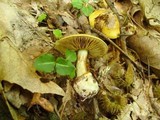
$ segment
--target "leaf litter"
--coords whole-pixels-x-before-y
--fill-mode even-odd
[[[160,114],[159,110],[160,106],[159,100],[160,96],[159,83],[159,72],[160,68],[159,59],[159,43],[160,37],[159,30],[160,26],[159,21],[159,4],[158,0],[148,0],[147,2],[142,0],[119,1],[105,0],[86,0],[95,10],[100,8],[109,9],[119,18],[121,33],[118,38],[110,41],[108,39],[102,32],[90,28],[88,17],[82,11],[75,8],[71,5],[72,0],[61,0],[23,1],[12,1],[8,2],[4,0],[0,2],[0,24],[3,29],[0,30],[0,73],[1,83],[0,94],[3,98],[0,102],[3,100],[7,106],[11,119],[45,119],[50,120],[54,119],[59,120],[59,119],[82,120],[86,119],[91,120],[95,119],[100,120],[114,119],[121,120],[135,120],[139,119],[144,120],[154,119],[156,120],[160,119]],[[44,73],[36,71],[33,67],[34,60],[42,54],[47,53],[55,55],[57,57],[65,57],[61,53],[54,49],[54,42],[64,36],[67,36],[76,33],[84,33],[97,36],[103,39],[109,47],[108,53],[104,56],[100,58],[94,59],[89,58],[87,64],[90,60],[90,68],[89,68],[97,79],[100,87],[100,92],[93,98],[82,101],[80,97],[76,93],[72,87],[74,79],[67,76],[62,76],[55,73]],[[61,37],[56,37],[52,32],[56,29],[61,30]],[[44,19],[38,22],[38,16],[44,13],[48,16]],[[124,103],[123,106],[117,105],[117,103]],[[122,100],[118,94],[125,97]],[[140,71],[136,66],[140,66]],[[47,81],[42,81],[43,78]]]

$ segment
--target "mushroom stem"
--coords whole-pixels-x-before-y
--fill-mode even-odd
[[[80,50],[78,51],[78,55],[77,66],[76,64],[77,68],[76,66],[77,70],[77,77],[78,77],[86,73],[87,72],[86,63],[88,52],[87,50]]]
[[[88,52],[89,51],[82,49],[84,50],[79,50],[78,53],[77,68],[77,76],[76,80],[73,85],[73,86],[75,90],[83,99],[83,101],[86,99],[90,98],[97,94],[99,90],[98,82],[96,80],[93,76],[91,72],[87,71],[86,63]]]

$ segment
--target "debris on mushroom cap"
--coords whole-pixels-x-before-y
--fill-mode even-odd
[[[98,9],[100,10],[96,10],[89,16],[89,20],[91,27],[95,27],[95,21],[96,23],[95,19],[99,16],[105,15],[107,11],[106,9]]]
[[[91,35],[83,34],[74,34],[76,35],[72,35],[68,36],[56,41],[55,46],[55,48],[61,52],[61,53],[65,53],[66,49],[68,49],[72,50],[77,51],[81,49],[85,49],[88,50],[89,56],[92,57],[100,57],[102,56],[107,52],[108,48],[108,47],[104,41],[97,37]]]
[[[103,33],[109,38],[114,39],[118,38],[120,33],[120,24],[118,19],[116,15],[109,9],[98,9],[100,10],[95,10],[89,17],[90,26],[95,28],[99,30]]]

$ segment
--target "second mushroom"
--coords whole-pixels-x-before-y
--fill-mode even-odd
[[[102,57],[103,56],[107,53],[108,47],[104,41],[97,37],[91,35],[83,34],[75,34],[77,35],[72,35],[68,36],[56,41],[55,46],[56,49],[62,53],[65,53],[66,49],[77,51],[77,55],[78,57],[76,65],[76,72],[77,76],[73,86],[75,90],[84,100],[92,97],[97,94],[99,90],[99,86],[97,81],[92,74],[87,68],[86,62],[88,56],[92,58]]]

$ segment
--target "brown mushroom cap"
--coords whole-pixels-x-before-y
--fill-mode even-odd
[[[76,35],[72,35],[68,36],[56,41],[55,46],[56,49],[62,53],[65,53],[66,49],[68,49],[72,50],[77,51],[81,49],[84,49],[88,51],[90,57],[100,57],[102,56],[107,52],[108,48],[108,47],[104,41],[97,37],[91,35],[83,34],[74,34]]]

